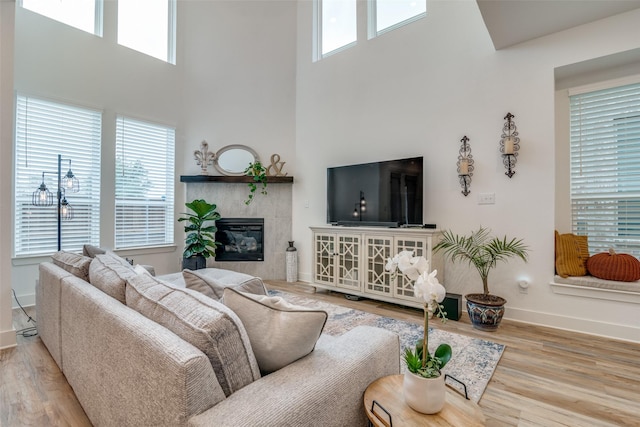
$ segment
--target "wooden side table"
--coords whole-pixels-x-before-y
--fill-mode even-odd
[[[485,425],[485,417],[479,406],[448,387],[447,388],[445,405],[439,413],[431,415],[422,414],[413,410],[404,402],[403,391],[403,375],[393,375],[380,378],[369,385],[364,394],[364,405],[370,424],[376,427],[388,427],[392,425],[397,427],[424,426],[434,425],[439,426],[473,427]],[[372,412],[372,406],[374,399],[377,403]],[[387,415],[384,410],[388,411]]]

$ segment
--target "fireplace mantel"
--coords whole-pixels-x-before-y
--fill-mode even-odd
[[[292,205],[293,177],[286,176],[268,177],[268,194],[262,195],[259,189],[250,204],[246,203],[249,192],[247,184],[251,182],[251,177],[243,176],[219,176],[198,175],[194,176],[181,176],[181,181],[186,189],[185,200],[204,199],[216,205],[218,213],[224,218],[264,218],[263,261],[220,261],[210,257],[207,261],[207,266],[226,269],[244,273],[270,280],[285,280],[286,274],[286,250],[288,246],[288,241],[292,240]]]
[[[245,175],[239,176],[223,176],[201,175],[180,175],[180,182],[191,183],[220,182],[223,183],[245,183],[254,182],[253,178]],[[268,184],[293,183],[293,176],[270,176],[266,178]]]

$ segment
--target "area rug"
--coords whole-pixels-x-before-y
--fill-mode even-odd
[[[466,336],[429,327],[429,347],[431,354],[440,343],[448,343],[453,348],[453,357],[445,367],[444,372],[459,381],[465,384],[469,399],[478,403],[504,351],[504,345],[481,339]],[[271,290],[269,294],[281,297],[292,304],[326,311],[329,316],[323,332],[334,336],[339,335],[359,325],[366,325],[378,327],[397,333],[400,338],[401,353],[406,347],[415,345],[416,341],[422,338],[423,328],[421,324],[402,321],[373,314],[281,291]],[[449,379],[447,383],[461,392],[463,388],[454,381]],[[401,368],[402,374],[407,369],[402,359]]]

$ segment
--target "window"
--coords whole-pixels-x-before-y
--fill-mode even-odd
[[[16,102],[15,157],[15,203],[14,207],[15,223],[14,256],[24,256],[50,254],[57,250],[57,230],[58,220],[56,206],[32,206],[32,195],[44,179],[45,185],[55,195],[58,187],[58,153],[63,157],[62,175],[66,174],[71,159],[71,169],[79,181],[79,192],[66,194],[66,198],[73,209],[73,219],[61,221],[61,249],[68,251],[81,251],[83,243],[99,245],[100,215],[100,159],[101,137],[101,112],[19,95]]]
[[[175,129],[118,116],[116,125],[116,170],[115,207],[116,211],[115,222],[115,245],[116,249],[174,244],[174,187]]]
[[[320,31],[316,31],[319,35],[320,47],[319,51],[321,52],[317,59],[349,46],[357,41],[357,34],[356,5],[356,0],[316,0],[315,4],[317,17],[316,24]]]
[[[369,38],[372,38],[382,33],[396,28],[426,16],[426,0],[370,0],[369,7]]]
[[[590,253],[602,252],[613,246],[616,251],[630,253],[640,257],[640,84],[627,85],[570,95],[571,197],[572,228],[574,233],[589,236]]]
[[[100,36],[102,36],[102,20],[103,0],[21,0],[20,5],[24,8],[58,21],[90,33]]]
[[[118,0],[118,43],[122,45],[175,65],[175,32],[176,0]]]

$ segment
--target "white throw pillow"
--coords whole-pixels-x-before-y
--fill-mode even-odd
[[[236,313],[241,320],[247,332],[254,353],[261,371],[263,375],[273,372],[311,353],[325,325],[328,315],[325,311],[311,309],[290,304],[280,297],[272,297],[245,293],[229,288],[225,288],[223,302]]]
[[[267,290],[261,278],[253,277],[240,273],[235,274],[231,273],[221,278],[216,278],[212,277],[212,269],[193,270],[185,269],[182,273],[187,288],[197,291],[215,300],[220,300],[223,296],[223,292],[225,288],[230,287],[243,292],[262,295],[267,295]]]

